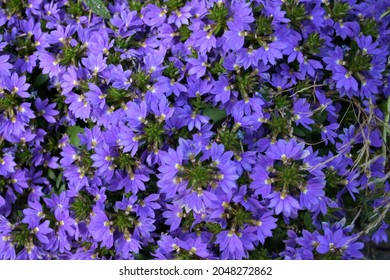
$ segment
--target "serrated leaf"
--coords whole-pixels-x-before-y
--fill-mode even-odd
[[[80,147],[80,140],[78,136],[78,134],[84,131],[84,129],[78,126],[71,126],[66,129],[66,133],[69,137],[70,143],[71,144],[75,146]]]
[[[223,119],[227,116],[225,111],[223,110],[218,109],[218,108],[207,107],[203,110],[202,115],[204,115],[210,117],[210,118],[213,122],[217,122],[222,120]]]
[[[105,4],[102,0],[84,0],[85,4],[90,8],[92,12],[100,16],[105,19],[111,19],[111,15]]]

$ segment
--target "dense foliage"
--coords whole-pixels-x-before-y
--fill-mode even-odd
[[[0,259],[319,259],[364,259],[364,244],[387,242],[390,204],[389,162],[390,124],[389,52],[390,40],[390,0],[165,0],[87,0],[3,0],[0,8]]]

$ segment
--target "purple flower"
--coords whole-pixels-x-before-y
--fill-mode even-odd
[[[211,93],[215,95],[214,100],[217,102],[221,101],[224,104],[228,102],[230,98],[232,88],[230,84],[229,86],[229,82],[228,80],[225,76],[221,75],[219,78],[219,80],[214,83],[214,87],[212,88]]]
[[[1,55],[0,58],[0,77],[5,77],[10,75],[10,71],[9,71],[12,67],[12,66],[9,62],[8,64],[9,56],[10,55]]]
[[[141,218],[145,218],[149,217],[151,218],[155,218],[155,210],[160,209],[161,205],[157,202],[155,202],[159,200],[159,195],[157,194],[152,194],[150,195],[144,199],[139,200],[137,208],[137,213]]]
[[[298,210],[301,209],[301,208],[297,200],[290,195],[285,193],[286,192],[274,192],[269,195],[265,197],[271,200],[270,201],[269,207],[274,209],[276,215],[277,214],[283,213],[284,217],[296,217],[297,215]]]
[[[296,244],[298,244],[304,248],[305,248],[311,251],[316,248],[317,244],[318,244],[317,239],[317,237],[320,235],[316,232],[312,233],[307,230],[303,230],[302,233],[302,237],[299,237],[294,240],[298,243]]]
[[[383,223],[379,229],[373,234],[372,239],[376,244],[380,244],[382,242],[386,243],[388,240],[388,235],[386,231],[389,227],[389,225],[385,223]]]
[[[309,155],[311,153],[307,150],[304,150],[304,144],[300,143],[299,144],[294,140],[287,141],[283,140],[278,140],[275,144],[271,145],[269,149],[267,150],[266,155],[271,159],[284,161],[288,159],[295,160],[303,159]]]
[[[25,171],[18,169],[16,171],[11,174],[11,178],[12,185],[14,189],[17,193],[21,194],[25,191],[24,190],[29,188],[29,184],[28,182],[29,178],[25,176],[27,175]]]
[[[175,23],[176,26],[180,28],[182,24],[183,24],[187,25],[189,22],[188,20],[191,16],[190,9],[192,8],[189,6],[185,6],[178,9],[171,13],[171,14],[168,18],[168,23]]]
[[[189,239],[185,241],[181,241],[180,239],[179,246],[182,248],[190,252],[191,256],[193,254],[198,256],[202,258],[207,258],[210,254],[208,250],[207,249],[207,244],[202,242],[202,239],[198,237],[199,238],[189,238]]]
[[[199,51],[199,52],[203,54],[211,51],[212,49],[217,47],[217,40],[213,35],[211,30],[207,32],[203,30],[199,30],[199,31],[193,33],[191,37],[194,41],[194,47],[196,47]]]
[[[170,79],[166,77],[162,76],[161,76],[157,78],[157,82],[154,86],[157,90],[157,88],[161,90],[161,92],[165,92],[165,96],[170,96],[173,92],[176,96],[180,96],[181,93],[187,91],[187,87],[174,79]]]
[[[252,165],[255,164],[256,160],[255,159],[255,152],[253,151],[245,151],[247,152],[240,153],[235,155],[234,157],[236,165],[237,170],[237,174],[241,175],[245,169],[246,172],[247,171],[251,171],[252,169]]]
[[[285,46],[285,44],[281,42],[277,41],[276,41],[269,44],[266,44],[259,49],[258,49],[257,53],[256,53],[258,57],[265,65],[269,63],[272,65],[276,65],[276,59],[279,59],[283,57],[281,51]]]
[[[166,12],[168,11],[158,8],[157,6],[150,4],[149,4],[145,7],[143,15],[143,20],[147,25],[152,26],[156,26],[160,25],[165,21],[166,17]]]
[[[330,143],[334,144],[335,142],[335,140],[333,139],[337,138],[338,134],[334,131],[337,130],[339,128],[339,124],[335,123],[333,123],[329,125],[321,128],[321,136],[327,146],[329,141]]]
[[[94,84],[90,83],[88,84],[89,88],[91,90],[85,93],[86,99],[86,101],[93,105],[98,107],[101,109],[103,109],[106,104],[106,94],[105,94],[100,90],[101,89]]]
[[[46,253],[44,250],[44,249],[30,241],[30,242],[25,244],[24,249],[21,250],[16,257],[17,260],[38,260],[43,259],[46,254]]]
[[[137,196],[135,195],[133,195],[129,197],[125,197],[125,195],[122,199],[122,201],[117,201],[115,206],[120,210],[123,210],[127,214],[135,211],[134,207],[136,200],[137,202]]]
[[[4,155],[0,156],[0,175],[5,176],[9,173],[14,172],[14,168],[16,165],[17,164],[13,161],[13,157],[11,155],[7,154],[2,154]]]
[[[252,212],[256,212],[259,210],[265,208],[260,203],[256,196],[254,196],[250,195],[250,189],[249,191],[246,185],[242,185],[238,190],[232,200],[233,201],[240,204],[241,205],[247,210]]]
[[[162,65],[165,55],[165,51],[166,50],[162,49],[161,50],[149,52],[147,56],[145,56],[144,61],[147,72],[152,74],[153,77],[157,77],[161,71],[164,67]]]
[[[196,112],[192,110],[190,106],[186,105],[182,110],[177,110],[180,115],[180,117],[184,119],[189,131],[193,131],[194,127],[198,129],[199,130],[201,130],[201,126],[208,123],[209,121],[209,117],[198,114]]]
[[[99,127],[97,126],[95,126],[91,129],[85,128],[84,130],[84,134],[78,134],[78,135],[80,139],[80,143],[86,146],[88,150],[93,149],[100,143],[104,140],[104,137]]]
[[[224,37],[226,38],[226,43],[224,46],[227,50],[231,49],[229,50],[237,51],[242,48],[244,44],[245,34],[246,33],[243,27],[238,24],[234,22],[228,22],[227,24],[229,28],[229,30],[224,33]]]
[[[253,181],[250,185],[251,188],[255,190],[255,194],[260,194],[263,196],[269,195],[271,193],[272,189],[272,179],[270,178],[268,170],[269,170],[273,167],[274,163],[274,161],[268,157],[262,156],[260,156],[258,162],[253,169],[251,174],[250,176]]]
[[[359,32],[360,28],[359,24],[356,22],[344,22],[341,20],[339,21],[334,23],[334,27],[337,35],[344,39],[346,39],[347,35],[349,37],[353,37]]]
[[[63,91],[61,92],[64,94],[70,93],[74,88],[78,88],[80,84],[80,76],[82,73],[81,69],[77,69],[72,66],[70,67],[68,67],[67,73],[66,73],[62,76],[62,80],[61,87]]]
[[[305,98],[301,98],[294,102],[293,108],[294,112],[294,118],[296,125],[300,124],[302,125],[309,130],[311,130],[311,128],[309,125],[314,123],[314,121],[310,118],[313,114],[311,110],[310,109],[310,105]]]
[[[91,107],[89,103],[85,99],[85,95],[79,95],[72,92],[66,97],[68,98],[64,101],[69,104],[70,102],[69,111],[70,109],[77,119],[78,118],[85,120],[90,117],[91,113]]]
[[[142,240],[143,238],[147,239],[150,238],[151,233],[157,228],[154,225],[155,220],[148,218],[144,218],[140,217],[139,219],[135,221],[135,226],[133,236],[139,240]]]
[[[15,247],[12,241],[11,240],[12,237],[6,233],[2,233],[4,234],[1,234],[0,243],[0,258],[3,260],[15,260],[16,258],[16,254]]]
[[[214,204],[212,203],[217,200],[217,198],[212,192],[201,190],[191,190],[184,196],[183,201],[184,205],[185,204],[187,208],[191,209],[195,213],[199,214],[200,213],[205,212],[205,209],[210,207]]]
[[[183,169],[182,162],[183,164],[183,151],[181,147],[179,146],[176,151],[170,148],[169,148],[167,152],[161,152],[160,157],[161,163],[163,164],[159,167],[159,171],[163,174],[163,178],[171,179],[174,178],[178,171],[182,171]]]
[[[129,152],[133,156],[135,155],[138,149],[138,140],[132,129],[129,128],[125,126],[122,126],[120,131],[117,136],[118,136],[118,143],[122,148],[123,146],[123,152]]]
[[[151,103],[150,108],[151,112],[161,121],[164,121],[170,118],[171,118],[175,111],[175,108],[170,107],[168,100],[164,97],[159,100]]]
[[[165,219],[166,217],[165,223],[168,225],[170,225],[170,231],[172,232],[179,228],[181,222],[183,217],[187,216],[185,215],[187,214],[183,213],[183,207],[179,206],[179,204],[167,204],[167,206],[166,206],[168,210],[163,213],[162,215]]]
[[[253,22],[255,20],[252,14],[252,10],[250,6],[250,3],[243,1],[232,1],[232,4],[231,9],[233,13],[233,17],[234,21],[233,22],[237,25],[241,26],[247,29],[250,25],[249,24]]]
[[[176,250],[177,251],[181,250],[179,249],[181,248],[177,245],[181,242],[180,241],[178,238],[173,238],[172,236],[163,234],[161,236],[159,241],[157,241],[158,246],[158,252],[162,254],[167,254],[172,252]]]
[[[138,253],[140,248],[141,248],[140,242],[130,234],[129,233],[125,233],[115,241],[115,248],[118,254],[119,253],[124,259],[128,259],[130,257],[130,253]]]
[[[19,77],[17,73],[13,73],[10,78],[9,76],[4,77],[4,80],[2,81],[3,85],[7,90],[13,94],[16,94],[24,98],[28,98],[30,95],[27,91],[30,86],[30,84],[26,83],[26,77],[24,76]]]
[[[40,111],[40,115],[44,117],[47,122],[52,123],[56,123],[56,121],[54,117],[55,116],[59,114],[59,111],[54,109],[56,106],[57,105],[53,103],[48,105],[49,101],[48,99],[43,100],[43,101],[39,98],[38,97],[35,101],[35,105],[38,111],[39,110]]]
[[[331,229],[327,228],[324,229],[324,234],[323,236],[321,235],[317,237],[318,243],[319,243],[318,247],[316,247],[317,252],[321,253],[319,254],[324,254],[330,251],[330,252],[334,253],[337,249],[341,249],[344,246],[349,242],[350,238],[346,236],[344,236],[342,229],[339,229],[333,232]]]
[[[58,216],[62,213],[67,212],[67,210],[69,206],[69,199],[67,196],[66,192],[62,192],[59,196],[55,194],[52,195],[51,198],[43,198],[43,199],[48,207],[52,210],[54,210],[55,215]]]
[[[231,160],[232,156],[233,156],[233,152],[224,150],[224,146],[221,144],[212,143],[214,144],[211,147],[210,153],[213,167],[219,167],[220,174],[218,178],[219,179],[218,184],[226,194],[231,194],[233,189],[237,188],[237,185],[235,181],[239,177],[236,172],[236,168],[234,164]]]
[[[107,21],[97,14],[76,13],[81,1],[57,1],[25,0],[22,11],[10,10],[9,0],[0,14],[0,102],[0,259],[134,259],[152,256],[157,259],[249,259],[257,256],[288,259],[363,258],[362,249],[365,243],[387,241],[388,224],[380,214],[373,220],[379,229],[370,236],[362,214],[382,212],[388,202],[387,195],[390,191],[386,166],[386,135],[390,94],[388,66],[390,35],[387,1],[322,1],[318,0],[286,1],[202,0],[180,1],[104,1],[113,17]],[[359,214],[362,202],[366,202],[363,212]],[[347,220],[357,222],[345,227]],[[379,190],[381,197],[372,195]]]
[[[240,231],[236,233],[233,229],[229,231],[223,231],[219,233],[216,237],[216,239],[215,243],[219,245],[219,248],[222,252],[221,259],[234,259],[239,260],[245,257],[246,257],[246,252],[245,252],[243,244],[241,240],[237,234],[241,235]]]
[[[6,202],[5,201],[3,197],[3,196],[0,195],[0,208],[4,206]]]
[[[140,124],[145,122],[145,119],[147,115],[147,106],[145,101],[142,101],[139,105],[135,103],[130,101],[126,105],[127,108],[126,113],[128,117],[128,121],[130,125],[130,126],[135,127],[139,126]]]
[[[358,84],[354,77],[353,77],[351,72],[347,71],[344,67],[340,67],[337,71],[338,72],[334,73],[333,78],[337,81],[336,85],[338,89],[344,88],[345,90],[349,90],[351,89],[355,91],[359,90],[358,89]]]
[[[345,61],[343,61],[344,55],[343,49],[341,47],[337,46],[336,47],[334,50],[332,49],[328,51],[328,56],[325,56],[323,59],[325,63],[326,61],[326,68],[327,70],[331,70],[337,72],[338,72],[344,68],[341,66],[345,64]]]
[[[300,66],[300,70],[302,74],[302,75],[306,75],[306,73],[310,76],[314,78],[316,73],[317,68],[318,69],[322,69],[323,68],[321,63],[319,61],[312,59],[306,59],[306,58],[301,62]]]
[[[276,228],[277,224],[276,223],[277,219],[272,216],[273,212],[265,212],[265,213],[261,215],[259,219],[255,221],[255,226],[257,234],[258,240],[263,244],[265,243],[265,239],[268,237],[272,237],[272,230]]]
[[[191,65],[188,71],[188,74],[192,75],[196,74],[197,81],[199,81],[198,79],[206,74],[206,70],[209,65],[207,61],[207,57],[203,56],[199,56],[198,60],[194,58],[190,58],[186,61]]]
[[[52,78],[56,76],[60,73],[60,59],[59,59],[55,57],[50,53],[46,52],[43,52],[39,54],[40,64],[41,69],[42,67],[42,73],[47,74],[48,74],[50,78]]]
[[[136,194],[140,190],[145,190],[145,182],[149,181],[149,177],[146,175],[142,173],[132,173],[122,179],[118,185],[119,190],[120,189],[124,187],[125,188],[125,192],[127,193],[131,192],[132,194]]]
[[[49,226],[50,221],[46,221],[41,224],[37,223],[35,223],[31,224],[30,227],[40,242],[44,244],[49,243],[49,239],[48,239],[47,235],[53,231]]]
[[[308,181],[306,185],[307,186],[301,186],[300,203],[301,206],[313,211],[316,209],[319,203],[319,200],[323,198],[325,194],[323,190],[325,186],[325,181],[319,178],[314,178],[309,180]]]
[[[373,79],[365,79],[361,84],[360,91],[360,95],[363,99],[364,97],[368,98],[372,98],[372,96],[378,93],[378,88],[381,84],[379,80]]]
[[[82,62],[85,67],[92,72],[93,75],[96,75],[101,72],[107,67],[106,63],[106,59],[103,59],[103,55],[101,54],[99,54],[96,56],[92,54],[86,58],[82,58]]]
[[[237,51],[237,64],[247,69],[252,66],[255,67],[258,65],[259,58],[257,55],[257,50],[255,50],[251,47],[247,48],[242,48]]]
[[[95,241],[102,241],[101,245],[102,247],[111,248],[113,245],[114,240],[113,239],[113,233],[112,222],[110,222],[106,215],[104,211],[95,208],[93,211],[93,214],[91,218],[91,222],[88,228],[89,231],[93,237]]]

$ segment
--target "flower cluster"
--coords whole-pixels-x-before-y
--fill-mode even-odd
[[[0,3],[0,259],[359,259],[365,257],[364,244],[387,242],[390,219],[390,149],[390,5],[388,1],[324,0],[90,0],[99,4],[89,8],[83,1],[7,0]]]

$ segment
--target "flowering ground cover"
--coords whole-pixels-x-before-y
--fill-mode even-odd
[[[390,65],[390,0],[384,0],[164,0],[85,0],[3,0],[0,8],[0,259],[364,259],[365,244],[387,242],[390,222],[390,149]]]

